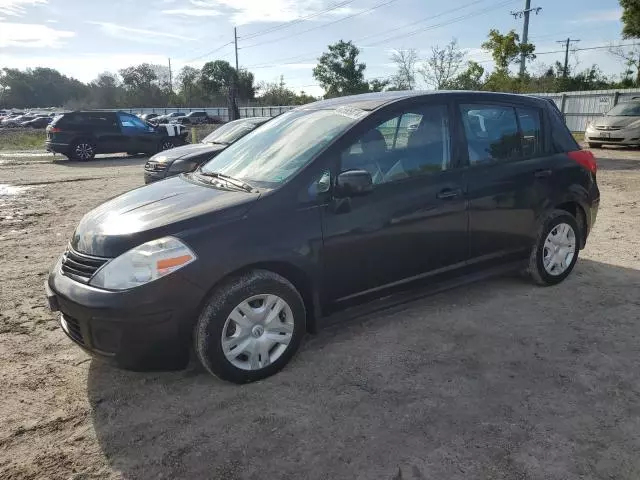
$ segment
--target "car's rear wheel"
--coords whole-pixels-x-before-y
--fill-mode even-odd
[[[84,140],[79,140],[73,143],[70,149],[70,153],[71,157],[75,160],[83,161],[87,161],[92,160],[95,156],[95,145],[90,141],[86,139],[82,139]]]
[[[590,148],[601,148],[603,144],[602,143],[588,142],[589,149]]]
[[[554,210],[547,215],[541,223],[535,244],[529,258],[528,272],[534,281],[541,285],[555,285],[564,280],[573,270],[578,258],[580,239],[581,233],[576,220],[570,213],[562,210]]]
[[[305,331],[306,315],[304,303],[299,293],[291,283],[281,276],[267,270],[255,270],[234,278],[215,290],[198,319],[194,334],[195,350],[200,361],[208,371],[222,379],[236,383],[245,383],[259,380],[274,374],[283,368],[298,350]]]

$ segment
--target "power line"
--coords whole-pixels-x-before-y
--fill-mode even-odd
[[[237,37],[244,40],[254,38],[258,36],[264,35],[281,29],[287,28],[302,22],[309,19],[314,18],[321,15],[345,6],[346,5],[353,2],[355,0],[348,0],[337,4],[331,7],[316,13],[288,22],[257,32],[243,36]]]
[[[388,33],[419,23],[441,17],[447,14],[455,12],[478,3],[486,1],[487,0],[477,0],[470,3],[453,9],[447,10],[436,15],[423,18],[420,20],[405,24],[395,28],[374,34],[365,36],[355,40],[357,42],[365,39],[387,34]],[[273,66],[273,63],[296,60],[309,59],[311,55],[316,55],[323,52],[315,51],[289,57],[281,58],[268,63],[266,63],[251,65],[247,68],[268,68]],[[476,11],[470,14],[453,20],[456,21],[476,15]],[[517,0],[509,0],[499,4],[498,8]],[[446,22],[438,25],[427,27],[427,28],[435,28],[450,24]]]
[[[387,1],[374,6],[366,10],[361,11],[341,18],[331,22],[324,23],[320,25],[289,35],[276,38],[277,39],[268,40],[264,42],[257,43],[242,47],[243,49],[250,48],[280,41],[288,39],[292,37],[300,35],[315,30],[322,28],[326,28],[328,26],[351,18],[368,13],[377,9],[388,5],[399,0],[387,0]]]
[[[227,46],[234,44],[233,40],[230,42],[226,43],[210,51],[196,57],[185,62],[186,63],[191,63],[202,58],[210,55],[222,49]]]
[[[365,45],[365,47],[370,47],[401,38],[409,37],[423,32],[452,24],[470,18],[485,14],[505,6],[510,3],[512,3],[517,0],[507,0],[493,5],[492,7],[481,10],[477,10],[469,13],[446,21],[441,23],[424,27],[402,34],[396,35]],[[385,32],[380,33],[384,34]]]

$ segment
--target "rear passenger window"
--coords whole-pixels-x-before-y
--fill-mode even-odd
[[[460,107],[468,145],[470,165],[486,162],[510,160],[521,156],[521,144],[518,132],[518,126],[515,110],[511,107],[463,104]]]
[[[542,153],[542,140],[540,122],[540,112],[536,109],[520,108],[516,108],[516,111],[522,135],[522,153],[524,157],[529,157],[536,156]]]

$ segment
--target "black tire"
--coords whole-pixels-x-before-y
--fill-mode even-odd
[[[534,282],[540,285],[545,286],[555,285],[567,278],[572,271],[577,261],[580,248],[580,240],[582,237],[582,233],[575,218],[569,212],[562,210],[553,210],[546,215],[542,220],[537,234],[535,243],[530,254],[527,272]],[[556,275],[548,273],[544,266],[545,250],[545,242],[549,234],[560,224],[567,224],[573,229],[574,235],[574,253],[570,263],[562,273]]]
[[[601,148],[603,144],[601,143],[588,142],[589,149],[590,148]]]
[[[81,161],[89,161],[95,158],[96,151],[96,146],[91,140],[87,139],[81,139],[74,141],[69,150],[70,156],[71,159]]]
[[[233,278],[216,288],[200,315],[194,330],[194,346],[198,358],[207,371],[224,380],[240,384],[256,381],[275,374],[285,366],[298,350],[306,330],[306,312],[303,300],[296,288],[287,280],[278,274],[265,270],[254,270]],[[293,315],[293,332],[286,348],[278,358],[267,366],[254,370],[246,370],[233,365],[225,356],[222,345],[222,337],[225,324],[232,311],[245,300],[253,296],[263,294],[277,295],[288,304]]]
[[[170,137],[165,137],[160,142],[158,150],[159,152],[171,149],[176,147],[177,145],[176,141],[171,139]]]

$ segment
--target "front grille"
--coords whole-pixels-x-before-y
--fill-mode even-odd
[[[69,245],[63,256],[62,265],[61,269],[62,273],[75,279],[86,283],[100,267],[110,259],[101,257],[89,256],[75,251]]]
[[[154,171],[161,171],[166,169],[166,164],[162,163],[152,162],[150,161],[145,164],[145,170]]]
[[[61,319],[62,324],[66,327],[65,331],[73,340],[82,345],[86,345],[85,344],[84,338],[81,330],[79,321],[76,319],[65,314],[62,314]]]
[[[620,130],[624,127],[616,126],[595,126],[596,130],[605,131],[613,131]]]

